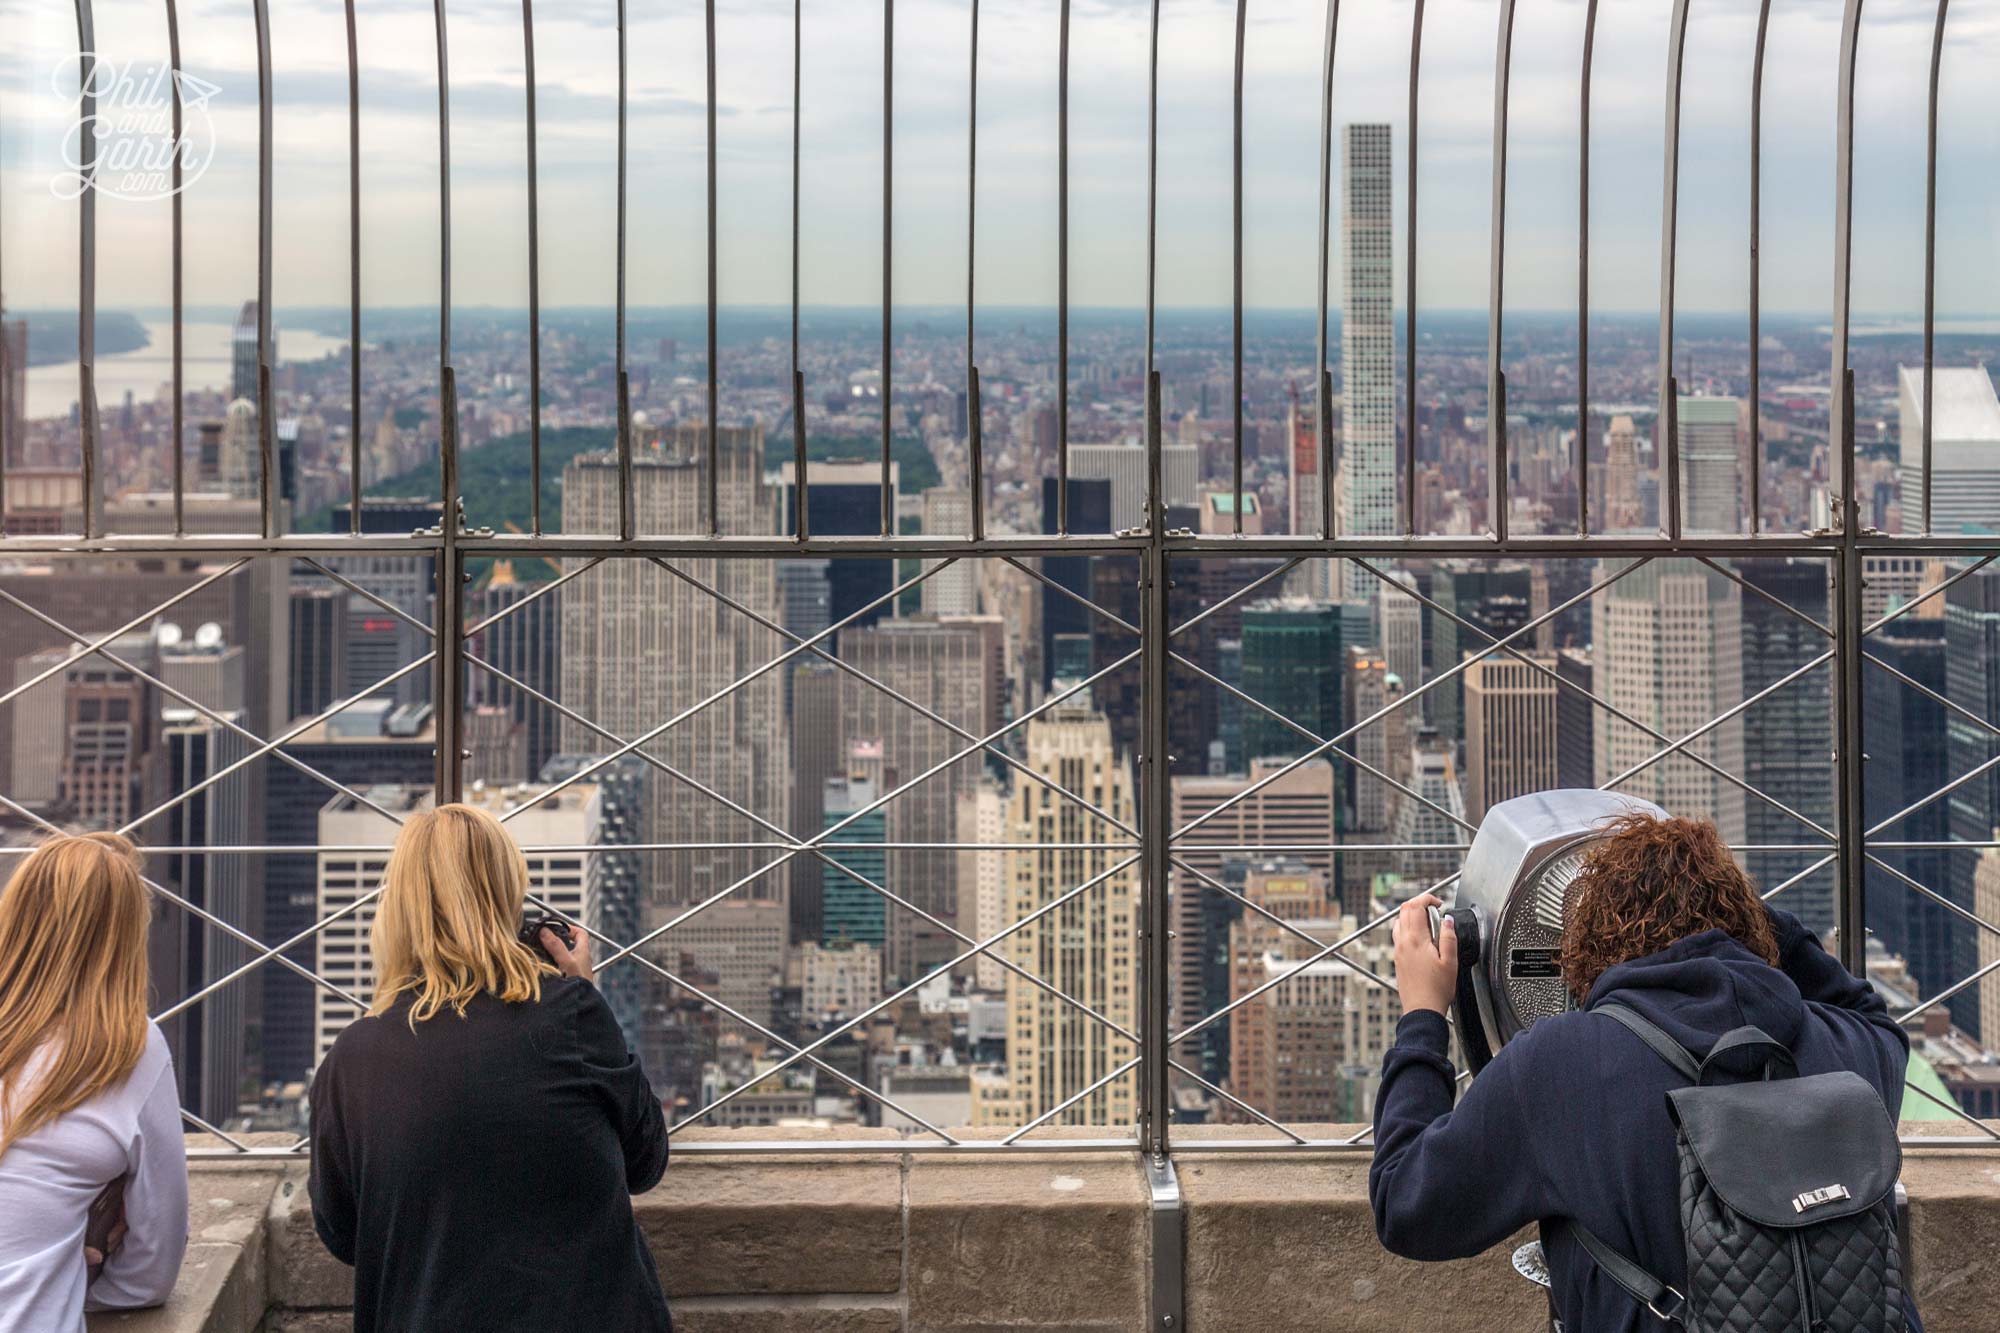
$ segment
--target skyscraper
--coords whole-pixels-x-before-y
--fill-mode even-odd
[[[25,463],[28,348],[28,325],[25,319],[8,320],[0,317],[0,455],[11,470]]]
[[[232,328],[231,383],[230,398],[249,401],[254,411],[258,404],[260,383],[259,303],[253,299],[244,302]]]
[[[1742,427],[1742,404],[1735,398],[1681,396],[1677,403],[1677,431],[1681,474],[1683,531],[1690,533],[1733,533],[1741,530],[1743,514],[1742,496],[1748,492],[1743,453],[1748,438]]]
[[[1868,762],[1863,766],[1865,823],[1871,828],[1949,782],[1944,706],[1929,694],[1909,686],[1881,667],[1871,666],[1863,672],[1863,713]],[[1904,957],[1910,975],[1925,993],[1935,993],[1955,979],[1952,949],[1957,918],[1949,909],[1911,888],[1872,861],[1867,868],[1868,927],[1891,953]],[[1939,697],[1946,693],[1945,622],[1942,615],[1923,617],[1920,610],[1895,620],[1871,637],[1870,653]],[[1935,892],[1950,894],[1952,852],[1934,846],[1907,848],[1878,847],[1870,855]],[[1950,836],[1950,801],[1938,800],[1921,805],[1888,831],[1884,841],[1940,844]],[[1942,597],[1926,604],[1943,610]]]
[[[231,496],[240,499],[260,499],[261,449],[258,428],[258,407],[251,397],[236,397],[225,411],[219,458],[222,488]]]
[[[501,617],[481,631],[469,651],[534,691],[559,700],[563,594],[567,589],[550,590],[544,581],[518,578],[512,561],[495,561],[486,580],[468,596],[469,625]],[[468,672],[468,697],[477,704],[503,707],[525,734],[525,770],[514,776],[516,780],[533,779],[560,747],[562,718],[553,708],[476,664]]]
[[[1567,789],[1587,788],[1594,785],[1594,741],[1597,707],[1590,698],[1594,677],[1591,653],[1588,649],[1564,648],[1555,657],[1554,668],[1563,685],[1558,687],[1556,699],[1557,737],[1557,786]]]
[[[1344,692],[1341,611],[1336,604],[1298,599],[1270,599],[1254,603],[1243,612],[1241,687],[1247,695],[1320,737],[1329,739],[1340,730]],[[1249,759],[1298,757],[1313,748],[1314,742],[1261,709],[1246,707],[1242,720],[1244,752]]]
[[[2000,532],[2000,402],[1985,366],[1973,367],[1937,367],[1933,369],[1931,530],[1942,535]],[[1902,367],[1899,376],[1899,406],[1902,528],[1906,532],[1921,532],[1925,476],[1922,447],[1922,367]]]
[[[808,463],[807,504],[808,531],[814,536],[878,536],[882,529],[881,467],[877,461],[842,460]],[[843,619],[887,594],[895,583],[895,562],[891,559],[847,558],[825,561],[829,623]],[[794,464],[789,461],[779,464],[775,497],[775,529],[765,526],[738,529],[725,526],[724,531],[777,531],[788,534],[795,532]],[[871,625],[894,611],[886,602],[856,619],[855,626]],[[744,447],[754,434],[757,458],[762,456],[762,428],[741,432]],[[891,461],[889,481],[893,490],[900,484],[900,465]],[[662,530],[696,531],[694,526]]]
[[[864,944],[881,950],[887,940],[887,926],[892,906],[882,894],[839,867],[844,866],[878,885],[886,885],[888,852],[880,845],[888,840],[887,819],[882,807],[871,808],[882,794],[878,779],[857,773],[827,779],[822,802],[826,829],[842,826],[825,840],[827,847],[864,842],[873,846],[830,851],[829,857],[836,865],[814,859],[821,876],[822,944]],[[881,747],[879,742],[861,742],[854,748],[872,747],[873,768],[880,772]]]
[[[1451,746],[1430,727],[1420,728],[1412,748],[1407,791],[1402,792],[1392,840],[1406,847],[1435,847],[1440,850],[1406,851],[1395,853],[1394,862],[1399,873],[1432,881],[1455,872],[1463,862],[1463,853],[1457,850],[1467,836],[1460,821],[1466,819],[1466,806]],[[1412,798],[1411,791],[1424,800]]]
[[[1992,770],[1979,771],[1992,755],[1994,736],[1959,712],[1958,707],[1986,720],[2000,717],[2000,571],[1989,565],[1957,581],[1945,592],[1945,695],[1957,707],[1944,712],[1944,730],[1947,770],[1952,776],[1979,774],[1955,788],[1948,797],[1950,839],[1965,842],[1991,841],[2000,823],[2000,784]],[[1920,978],[1932,994],[1970,974],[1977,966],[1976,928],[1956,917],[1949,922],[1949,970],[1944,976]],[[1941,890],[1953,903],[1970,910],[1975,900],[1976,851],[1952,851],[1948,886]],[[2000,1036],[1981,1031],[1977,989],[1973,987],[1948,1000],[1955,1023],[1987,1042]],[[1921,790],[1908,793],[1899,809],[1928,793]],[[1887,836],[1900,840],[1903,836],[1892,827]]]
[[[1610,704],[1674,740],[1696,732],[1743,699],[1742,590],[1722,574],[1689,560],[1655,561],[1627,575],[1598,595],[1596,655],[1597,693]],[[1612,789],[1654,801],[1675,815],[1712,819],[1730,843],[1743,842],[1744,796],[1740,789],[1678,752],[1615,784]],[[1663,743],[1607,713],[1598,717],[1594,736],[1596,785],[1607,785],[1663,748]],[[1743,772],[1744,720],[1739,713],[1682,747],[1731,773]],[[1599,579],[1608,578],[1615,566],[1606,561]]]
[[[1805,672],[1743,712],[1744,781],[1827,829],[1835,824],[1833,672],[1830,664]],[[1770,597],[1742,596],[1742,690],[1747,697],[1766,689],[1828,649],[1830,640],[1783,608],[1788,607],[1825,624],[1830,604],[1830,567],[1822,560],[1763,558],[1736,561],[1737,574]],[[1817,840],[1811,828],[1763,800],[1744,793],[1745,841],[1751,845],[1809,844]],[[1822,936],[1835,927],[1833,871],[1828,867],[1786,890],[1780,902]],[[1816,852],[1753,851],[1744,854],[1745,869],[1766,889],[1776,887],[1820,858]],[[1873,738],[1869,739],[1870,764],[1875,762]]]
[[[1081,513],[1072,505],[1069,530],[1074,533],[1113,532],[1144,526],[1147,522],[1147,450],[1136,440],[1108,443],[1072,444],[1069,449],[1069,475],[1072,481],[1106,480],[1111,487],[1107,528],[1083,527],[1078,519],[1095,516]],[[1198,504],[1200,463],[1196,445],[1167,442],[1161,445],[1161,474],[1165,507],[1193,508]]]
[[[941,615],[971,615],[977,613],[978,566],[976,561],[961,559],[931,576],[920,586],[919,608],[925,613]],[[933,487],[923,492],[923,531],[926,536],[966,537],[971,531],[970,495],[960,488]],[[927,561],[927,570],[940,562]]]
[[[1628,414],[1613,417],[1606,434],[1605,464],[1602,470],[1602,496],[1596,528],[1607,533],[1634,532],[1648,526],[1641,495],[1641,471],[1638,458],[1637,434],[1633,419]]]
[[[1533,571],[1527,563],[1462,560],[1442,561],[1432,572],[1432,595],[1438,606],[1484,631],[1483,635],[1461,625],[1452,615],[1438,614],[1432,629],[1435,658],[1432,673],[1441,677],[1459,665],[1465,656],[1488,652],[1494,642],[1523,627],[1539,609]],[[1441,736],[1455,742],[1461,735],[1461,703],[1465,684],[1461,673],[1439,683],[1425,695],[1431,702],[1430,715]],[[1552,628],[1546,624],[1532,634],[1513,641],[1511,646],[1524,651],[1549,651],[1552,646]]]
[[[1396,531],[1396,462],[1397,414],[1393,316],[1394,293],[1392,136],[1387,123],[1359,123],[1344,126],[1342,212],[1343,276],[1341,327],[1342,401],[1342,483],[1337,496],[1338,531],[1345,536],[1380,536]],[[1361,570],[1347,570],[1346,597],[1371,597],[1373,580]]]
[[[1053,679],[1054,637],[1062,633],[1091,635],[1094,618],[1089,608],[1051,587],[1039,587],[1041,635],[1041,683],[1045,690]],[[1071,475],[1067,484],[1070,532],[1098,533],[1111,531],[1111,481],[1102,478],[1086,479]],[[1092,557],[1086,555],[1047,556],[1040,562],[1045,577],[1087,600],[1092,596]],[[1045,475],[1042,492],[1042,533],[1055,534],[1059,527],[1058,478]]]
[[[608,560],[563,587],[561,698],[565,705],[625,739],[637,739],[746,677],[748,681],[649,741],[648,753],[782,827],[787,824],[791,781],[781,668],[758,673],[784,649],[777,636],[701,590],[711,587],[768,619],[777,617],[777,584],[772,562],[752,559],[680,558],[674,562],[700,589],[644,560]],[[639,532],[699,532],[705,520],[704,451],[677,433],[670,448],[632,459],[633,510]],[[653,786],[647,841],[683,844],[769,841],[769,831],[690,786],[663,776]],[[775,859],[768,851],[724,848],[658,853],[648,900],[654,913],[667,912],[704,900]],[[717,498],[724,532],[775,531],[776,495],[765,483],[758,432],[725,432],[718,448]],[[562,526],[566,532],[617,531],[619,468],[614,454],[578,455],[565,470]],[[604,741],[596,732],[565,720],[563,749],[603,753]],[[735,896],[781,899],[790,876],[762,874]]]
[[[822,660],[799,660],[791,675],[794,792],[792,817],[794,833],[803,840],[825,828],[824,803],[828,781],[846,776],[845,731],[840,722],[841,674],[835,666]],[[822,888],[825,866],[818,858],[804,855],[793,858],[790,912],[793,941],[819,940],[822,933]]]
[[[904,699],[920,705],[977,738],[998,730],[1004,665],[1001,624],[997,617],[932,618],[920,616],[888,621],[849,632],[842,640],[841,657],[859,672],[903,697],[895,698],[843,672],[840,678],[840,719],[847,739],[880,741],[884,763],[899,785],[923,779],[887,805],[888,841],[945,844],[955,841],[959,803],[974,787],[983,763],[972,756],[923,778],[934,767],[971,744],[965,737],[914,710]],[[887,860],[888,888],[948,923],[958,925],[957,858],[949,849],[899,850]],[[900,907],[891,913],[886,953],[887,976],[907,981],[962,947],[949,934]]]
[[[1554,788],[1558,780],[1558,683],[1520,659],[1497,652],[1472,663],[1464,674],[1464,700],[1466,775],[1466,819],[1477,825],[1492,806],[1513,797]]]
[[[1067,849],[1008,852],[1009,920],[1043,914],[1002,942],[1011,961],[1131,1031],[1137,1021],[1138,967],[1136,923],[1140,876],[1135,864],[1112,870],[1131,856],[1126,852],[1077,846],[1116,840],[1116,830],[1072,801],[1046,799],[1046,789],[1016,773],[1008,813],[1008,841]],[[1136,1054],[1131,1043],[1077,1008],[1009,972],[1007,979],[1007,1079],[1002,1095],[975,1097],[974,1123],[1017,1126],[1028,1123],[1110,1074]],[[1035,771],[1064,774],[1076,788],[1098,794],[1100,809],[1128,824],[1136,819],[1136,799],[1128,756],[1114,753],[1109,726],[1075,695],[1027,726],[1027,762]],[[1129,1124],[1135,1115],[1136,1076],[1129,1071],[1060,1113],[1057,1123]],[[1042,910],[1077,886],[1102,876],[1100,881],[1051,912]]]
[[[286,721],[316,715],[346,695],[347,637],[350,595],[347,589],[334,585],[325,587],[297,586],[291,588],[289,624],[291,675],[288,685]]]

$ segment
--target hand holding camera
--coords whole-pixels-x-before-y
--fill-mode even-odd
[[[594,979],[588,934],[572,927],[561,918],[553,915],[545,915],[524,925],[519,934],[520,941],[564,974],[588,981]]]

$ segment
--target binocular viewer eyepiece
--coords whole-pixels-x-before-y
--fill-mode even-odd
[[[1608,821],[1633,813],[1666,818],[1664,809],[1641,799],[1593,790],[1555,790],[1514,798],[1491,807],[1482,821],[1464,863],[1453,907],[1429,909],[1433,940],[1450,928],[1457,936],[1459,977],[1453,1011],[1467,1068],[1476,1074],[1501,1046],[1538,1020],[1574,1008],[1561,968],[1560,943],[1571,904],[1570,889]]]

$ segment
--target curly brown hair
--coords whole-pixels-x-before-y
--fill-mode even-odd
[[[1775,966],[1778,958],[1774,928],[1753,881],[1739,865],[1712,822],[1687,818],[1661,818],[1635,813],[1613,819],[1604,826],[1606,835],[1589,853],[1572,887],[1561,943],[1561,967],[1570,992],[1582,1003],[1602,973],[1616,964],[1661,951],[1679,939],[1710,929],[1723,929],[1758,957]]]

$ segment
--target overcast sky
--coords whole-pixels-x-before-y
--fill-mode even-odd
[[[880,301],[883,29],[879,1],[804,0],[802,267],[806,303],[865,304]],[[978,297],[982,305],[1041,304],[1055,299],[1057,0],[983,0],[979,79]],[[608,304],[614,277],[615,8],[611,0],[544,0],[536,11],[544,303]],[[1144,301],[1147,0],[1073,0],[1071,70],[1072,302],[1126,307]],[[630,301],[638,306],[705,299],[703,6],[690,0],[630,0]],[[385,306],[434,302],[438,290],[436,60],[431,6],[406,0],[365,0],[361,7],[364,301]],[[1250,0],[1245,86],[1245,275],[1250,306],[1309,307],[1313,299],[1324,0]],[[455,303],[518,306],[526,293],[524,54],[519,3],[453,0],[449,8]],[[1428,0],[1422,50],[1418,302],[1426,308],[1483,308],[1487,302],[1496,0]],[[337,0],[273,0],[277,304],[344,304],[347,292],[347,93],[343,12]],[[895,295],[900,304],[959,304],[965,285],[968,0],[901,0],[895,7]],[[720,286],[724,305],[789,300],[792,0],[718,0]],[[1160,41],[1160,300],[1167,305],[1225,305],[1230,298],[1229,191],[1234,0],[1165,0]],[[1592,103],[1592,296],[1597,309],[1656,309],[1669,0],[1613,0],[1600,6]],[[1829,309],[1838,0],[1774,0],[1764,98],[1764,308],[1823,314]],[[0,290],[18,308],[75,303],[75,207],[49,190],[75,109],[54,91],[53,74],[76,45],[72,0],[0,0]],[[1578,112],[1583,0],[1519,0],[1515,30],[1507,251],[1510,308],[1571,307],[1576,289]],[[1868,0],[1860,62],[1855,284],[1860,311],[1911,311],[1921,306],[1924,99],[1934,0]],[[1742,310],[1747,302],[1748,127],[1755,0],[1693,0],[1685,84],[1679,302],[1687,310]],[[1953,7],[1941,104],[1939,309],[1944,315],[2000,313],[2000,87],[2000,5]],[[188,302],[230,304],[255,292],[255,47],[249,0],[181,0],[183,67],[216,86],[217,160],[186,198]],[[1335,80],[1335,121],[1386,120],[1395,128],[1400,303],[1411,0],[1344,0]],[[162,201],[100,203],[100,303],[107,308],[166,302],[170,211]],[[105,60],[148,64],[167,51],[162,0],[96,0],[97,47]]]

